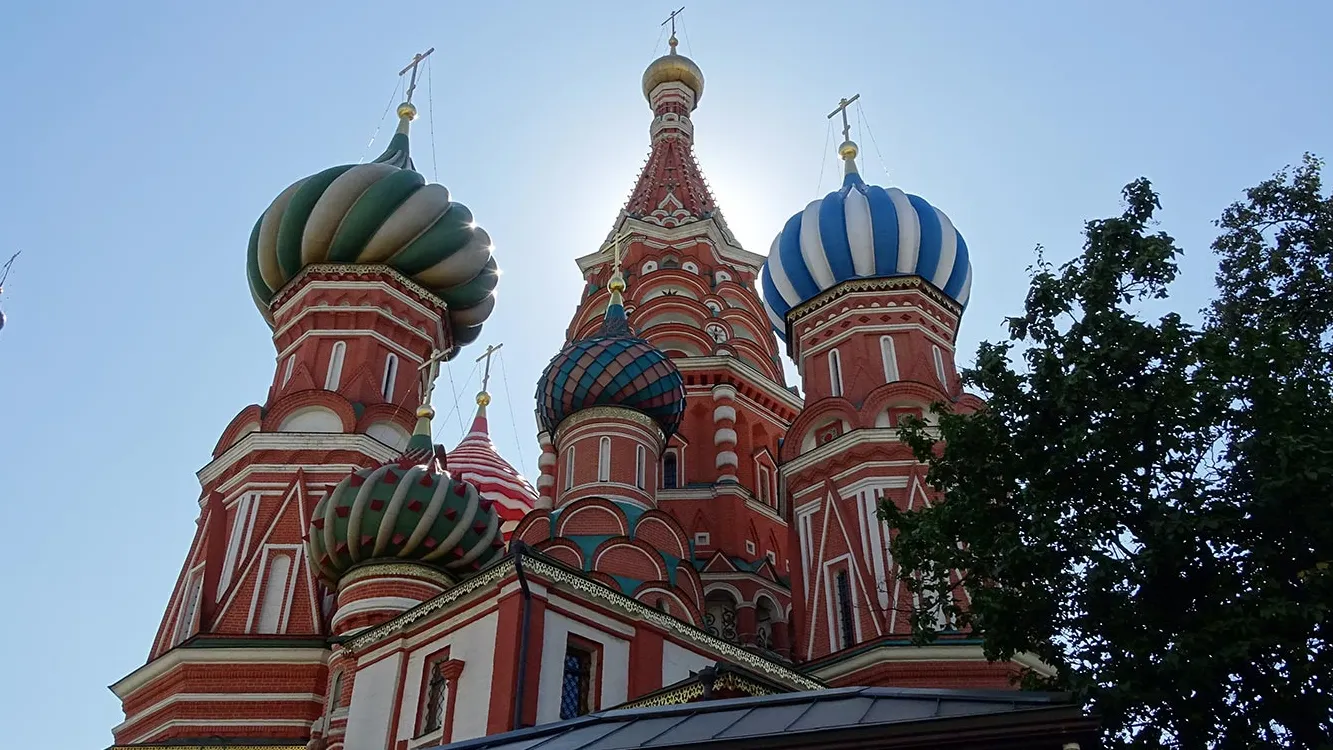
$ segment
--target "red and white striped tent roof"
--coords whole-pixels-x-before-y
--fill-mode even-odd
[[[486,407],[489,397],[478,396],[479,403],[471,428],[458,445],[446,455],[449,472],[476,486],[482,497],[493,502],[501,521],[501,529],[506,541],[523,516],[535,506],[538,496],[531,484],[507,461],[499,455],[489,435]]]

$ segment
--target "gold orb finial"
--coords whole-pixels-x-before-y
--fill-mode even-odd
[[[435,411],[431,405],[427,404],[422,404],[416,411],[417,417],[429,419],[435,417]]]
[[[415,119],[417,115],[417,108],[411,102],[404,102],[397,107],[397,114],[400,119],[411,121]]]
[[[671,45],[669,53],[654,60],[644,72],[642,80],[642,90],[646,99],[652,104],[652,92],[659,86],[665,83],[681,83],[694,93],[694,102],[691,109],[697,106],[704,90],[704,77],[700,67],[688,57],[678,53],[676,49],[676,41],[673,35],[670,41]]]
[[[859,152],[857,144],[852,141],[848,140],[840,144],[838,151],[841,158],[845,160],[850,160],[855,158]]]
[[[475,401],[478,405],[483,407],[488,406],[491,402],[491,396],[484,390],[477,394]]]

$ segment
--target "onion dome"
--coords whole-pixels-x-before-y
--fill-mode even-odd
[[[376,467],[357,470],[337,484],[315,507],[305,541],[307,555],[325,580],[334,585],[350,568],[364,562],[414,562],[435,566],[455,575],[477,569],[503,554],[504,545],[500,532],[500,518],[492,504],[472,483],[453,476],[442,467],[443,450],[431,444],[430,418],[435,414],[428,404],[419,409],[416,429],[401,459]]]
[[[848,279],[918,275],[965,308],[971,287],[971,267],[966,242],[945,214],[922,198],[894,187],[883,188],[866,184],[855,170],[856,145],[848,139],[839,148],[847,169],[842,188],[814,201],[790,218],[773,242],[762,275],[761,292],[769,318],[780,340],[786,336],[785,317],[789,310]]]
[[[686,401],[683,380],[675,365],[666,354],[645,340],[634,335],[627,320],[622,298],[625,282],[617,267],[610,282],[611,297],[602,326],[594,336],[568,343],[551,361],[540,378],[537,393],[538,419],[543,429],[553,434],[564,419],[581,410],[595,406],[617,406],[639,411],[653,419],[668,437],[676,432],[683,416]]]
[[[248,275],[255,302],[271,326],[273,322],[269,304],[275,294],[305,267],[314,264],[384,264],[421,285],[447,304],[455,343],[460,346],[474,341],[493,308],[498,275],[489,235],[474,223],[472,213],[462,204],[451,201],[449,191],[442,185],[430,184],[415,170],[409,154],[408,127],[417,110],[406,102],[398,108],[400,124],[384,153],[371,163],[336,166],[295,182],[279,195],[257,221],[249,240]]]
[[[664,83],[677,82],[683,84],[694,92],[695,107],[702,96],[704,83],[702,71],[690,58],[678,54],[676,50],[678,42],[673,33],[669,40],[670,52],[650,64],[643,74],[642,83],[643,95],[651,102],[651,93],[658,86]]]
[[[494,511],[501,519],[501,530],[506,540],[514,527],[534,506],[539,498],[536,491],[522,475],[498,453],[489,435],[486,409],[492,398],[484,389],[477,396],[478,407],[470,429],[459,444],[449,453],[448,463],[452,473],[477,488],[482,498],[493,503]]]

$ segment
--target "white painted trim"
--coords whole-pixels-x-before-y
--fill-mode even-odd
[[[327,662],[331,651],[326,648],[290,647],[256,648],[251,647],[222,647],[203,649],[174,649],[135,670],[110,687],[115,695],[123,699],[181,664],[322,664]]]
[[[835,589],[835,574],[830,569],[834,566],[844,562],[848,579],[848,592],[851,597],[848,608],[851,613],[854,633],[857,643],[863,642],[863,638],[852,575],[853,561],[850,552],[823,562],[821,576],[824,582],[826,601],[825,613],[828,626],[830,653],[853,647],[857,644],[838,644],[841,639],[840,614],[837,610],[838,598]]]
[[[324,382],[324,390],[337,391],[342,381],[342,370],[346,355],[347,344],[345,340],[338,340],[333,344]]]
[[[311,338],[369,338],[383,345],[392,351],[418,364],[424,361],[421,357],[378,331],[371,329],[341,329],[335,330],[313,329],[303,333],[285,349],[283,353],[293,352],[302,344]],[[378,308],[338,306],[334,307],[324,306],[306,311],[311,312],[318,310],[331,310],[339,312],[356,311],[382,311]],[[402,321],[390,318],[425,341],[430,343],[430,338],[419,330]],[[282,329],[290,328],[295,321]]]
[[[900,378],[896,349],[896,344],[892,335],[885,334],[880,336],[880,347],[882,364],[886,382],[897,382]]]
[[[176,615],[176,622],[170,642],[174,647],[190,637],[200,617],[202,608],[204,563],[199,563],[190,569],[187,575],[179,609]]]
[[[843,394],[843,382],[840,351],[835,347],[828,351],[828,365],[830,380],[830,395],[834,397],[841,397]]]
[[[899,444],[897,428],[862,427],[848,431],[834,439],[784,463],[781,468],[785,476],[789,476],[800,471],[833,455],[866,443]],[[900,461],[898,465],[916,465],[917,461]],[[936,431],[928,428],[927,434],[936,434]],[[863,464],[848,470],[853,471],[860,469]]]
[[[323,698],[316,693],[175,693],[134,713],[112,729],[113,733],[122,731],[144,717],[176,703],[187,702],[311,702],[322,703]]]
[[[310,720],[294,719],[174,719],[159,724],[153,729],[133,739],[129,744],[134,745],[148,742],[154,735],[174,727],[197,726],[235,726],[239,727],[258,726],[289,727],[299,727],[308,728],[311,724]]]
[[[388,461],[398,457],[399,451],[366,435],[358,433],[251,432],[242,437],[218,457],[199,470],[197,476],[202,486],[209,485],[240,460],[254,452],[264,450],[304,450],[322,452],[346,450],[363,454],[373,461]],[[316,464],[298,466],[309,471],[343,471],[342,464],[336,467]],[[261,467],[265,470],[280,471],[294,471],[298,465],[271,465],[255,464],[250,469]]]
[[[374,597],[346,604],[338,607],[333,617],[332,626],[336,629],[338,624],[352,615],[366,611],[392,610],[396,613],[400,613],[418,605],[422,601],[406,597]]]
[[[369,288],[379,289],[411,308],[427,320],[436,320],[447,307],[441,300],[431,305],[406,293],[379,278],[362,278],[355,281],[344,281],[321,279],[309,281],[285,300],[279,308],[273,311],[275,318],[282,317],[282,312],[305,297],[322,290],[342,290],[363,292]],[[428,290],[400,274],[389,266],[380,266],[383,272],[394,276],[396,281],[410,288],[429,299],[434,297]],[[354,308],[350,306],[299,305],[301,312],[319,309],[374,309],[384,314],[383,308]],[[280,335],[287,327],[275,332]],[[366,265],[363,270],[375,270]],[[292,324],[300,318],[293,318]],[[400,324],[408,322],[399,320]]]

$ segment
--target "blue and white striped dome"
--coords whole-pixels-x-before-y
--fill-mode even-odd
[[[761,290],[767,313],[780,340],[786,340],[785,316],[790,309],[848,279],[914,275],[920,276],[965,308],[971,287],[971,268],[966,243],[945,214],[918,196],[907,194],[899,189],[867,185],[855,171],[848,171],[841,189],[813,202],[790,218],[771,246],[762,277]]]

